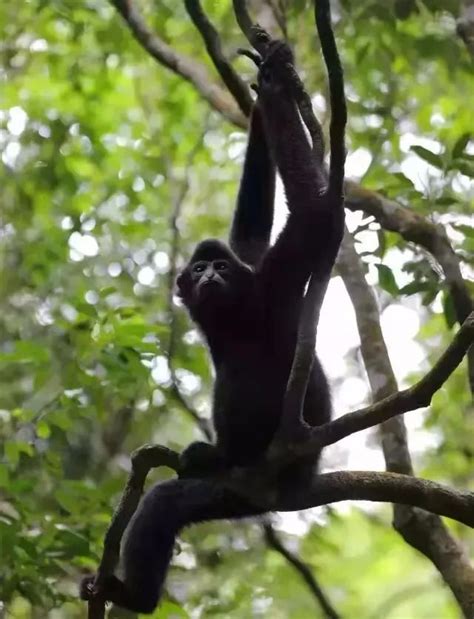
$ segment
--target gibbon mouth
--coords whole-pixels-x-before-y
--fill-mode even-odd
[[[222,282],[217,281],[219,280],[212,279],[208,279],[201,283],[200,286],[201,288],[206,287],[210,287],[208,286],[215,287],[219,287],[223,286]]]

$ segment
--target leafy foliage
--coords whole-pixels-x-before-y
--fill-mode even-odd
[[[0,100],[1,196],[0,401],[0,535],[2,554],[0,598],[11,617],[85,616],[75,596],[80,573],[97,566],[103,535],[129,467],[128,453],[142,443],[158,441],[180,449],[200,433],[172,385],[169,366],[170,326],[174,324],[174,366],[180,391],[201,413],[207,414],[211,380],[205,350],[183,313],[169,305],[174,209],[188,183],[179,218],[178,267],[198,238],[226,235],[238,178],[245,136],[209,110],[192,86],[153,62],[137,44],[109,4],[99,1],[34,0],[0,5],[2,95]],[[472,273],[474,145],[472,134],[472,62],[454,30],[457,3],[447,1],[410,3],[344,0],[336,27],[347,78],[350,109],[350,146],[355,170],[367,185],[446,226],[467,274]],[[386,509],[332,510],[302,517],[308,523],[286,541],[299,548],[343,616],[376,617],[457,617],[455,604],[442,586],[433,586],[434,569],[392,533]],[[258,525],[210,523],[186,533],[170,579],[168,598],[154,617],[314,617],[323,615],[299,578],[281,558],[263,544]],[[370,223],[356,235],[384,306],[402,303],[419,313],[425,326],[418,337],[428,353],[437,350],[453,320],[452,302],[437,268],[425,253]],[[419,424],[418,467],[428,476],[472,488],[474,453],[464,368],[459,369]],[[152,27],[175,49],[207,65],[211,77],[216,75],[181,2],[158,2],[137,2]],[[314,49],[314,31],[305,2],[295,2],[288,12],[288,30],[312,91],[321,92],[325,73]],[[218,26],[227,54],[243,43],[228,3],[204,2],[203,6]],[[245,77],[252,77],[248,63],[240,58],[235,64]],[[344,381],[360,370],[349,362]],[[474,539],[463,530],[467,546],[474,549]],[[360,163],[362,154],[369,155],[365,171]]]

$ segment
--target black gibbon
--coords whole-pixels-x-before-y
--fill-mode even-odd
[[[121,554],[121,578],[111,575],[95,593],[92,576],[82,580],[81,597],[89,600],[94,594],[134,612],[151,613],[158,603],[172,554],[175,537],[184,526],[201,521],[252,515],[262,512],[205,476],[216,470],[252,464],[264,455],[279,425],[287,382],[294,355],[299,318],[306,285],[311,273],[325,292],[344,231],[344,216],[342,190],[344,159],[343,131],[331,132],[331,162],[328,176],[323,167],[321,153],[315,157],[304,131],[290,82],[294,58],[288,46],[280,41],[269,41],[260,66],[258,80],[258,98],[253,110],[246,158],[230,238],[230,247],[218,240],[205,240],[199,244],[178,279],[178,291],[193,320],[205,336],[215,369],[213,416],[217,438],[216,444],[192,443],[183,454],[181,479],[158,484],[146,493],[130,523]],[[319,361],[315,359],[309,379],[303,414],[307,424],[316,425],[329,421],[331,410],[329,388]],[[345,114],[341,71],[330,24],[328,1],[318,0],[330,35],[320,33],[326,63],[328,45],[336,56],[337,68],[328,67],[333,117],[335,104]],[[275,245],[269,246],[272,225],[276,166],[282,178],[289,209],[289,218]],[[313,471],[320,456],[316,455],[291,464],[291,477]]]

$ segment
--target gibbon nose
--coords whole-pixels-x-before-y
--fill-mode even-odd
[[[205,272],[204,275],[207,280],[213,280],[216,274],[213,268],[212,267],[208,267]]]

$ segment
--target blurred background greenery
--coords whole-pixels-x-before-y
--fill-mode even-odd
[[[0,605],[6,618],[84,617],[86,608],[75,599],[79,574],[97,567],[103,536],[129,469],[128,453],[145,442],[158,442],[179,450],[201,434],[191,411],[208,416],[211,378],[205,349],[183,310],[172,303],[172,281],[196,241],[206,236],[226,236],[237,187],[246,138],[244,130],[211,108],[192,84],[157,63],[139,46],[112,5],[103,0],[28,0],[0,5],[1,292],[0,303]],[[345,70],[349,110],[347,174],[412,211],[443,225],[460,260],[466,285],[472,294],[474,173],[473,108],[473,56],[455,28],[464,6],[453,0],[343,0],[333,3],[335,30]],[[341,617],[408,619],[460,617],[459,607],[433,565],[404,542],[391,527],[390,507],[352,504],[274,518],[282,539],[311,569]],[[296,570],[266,543],[258,523],[209,523],[186,531],[177,550],[164,602],[154,617],[306,618],[327,616]],[[450,338],[456,318],[454,302],[438,264],[426,250],[360,214],[350,214],[349,224],[379,300],[382,324],[399,382],[406,384],[419,377]],[[473,416],[465,362],[437,395],[429,410],[408,414],[410,445],[418,474],[474,490]],[[318,347],[333,384],[337,414],[370,400],[353,310],[338,276],[329,289]],[[306,1],[260,2],[251,5],[262,22],[282,16],[314,105],[327,127],[325,70],[318,53],[311,9]],[[208,80],[220,81],[183,3],[172,0],[135,0],[135,5],[154,32],[177,52],[206,67]],[[324,462],[328,468],[384,468],[375,431],[354,436],[329,450]],[[221,35],[225,52],[246,81],[254,79],[253,66],[234,52],[246,43],[235,22],[230,0],[202,2]],[[473,556],[474,534],[451,522],[450,529]],[[283,198],[279,190],[277,221],[284,219]],[[149,481],[171,475],[160,469]]]

